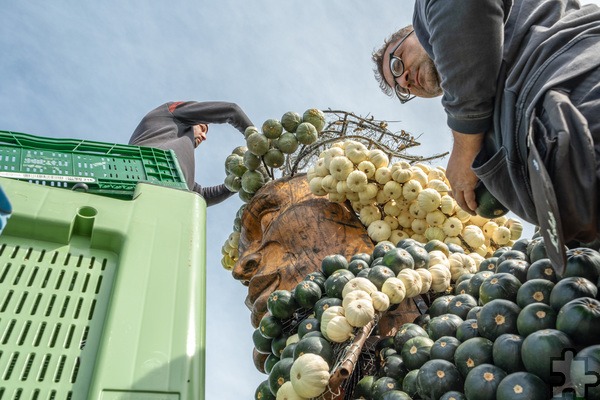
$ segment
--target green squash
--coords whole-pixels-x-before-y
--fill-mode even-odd
[[[475,337],[462,342],[457,348],[454,355],[454,362],[463,377],[466,377],[471,370],[475,367],[482,364],[489,364],[493,363],[493,341],[480,337]]]
[[[269,380],[264,380],[266,381],[261,382],[257,388],[254,395],[254,399],[257,400],[276,400],[276,398],[271,392],[269,385]]]
[[[271,353],[267,357],[264,364],[264,369],[265,373],[270,374],[270,370],[271,371],[273,366],[281,359],[275,355]]]
[[[524,339],[521,350],[521,354],[524,365],[527,371],[536,375],[549,384],[555,385],[561,383],[561,376],[552,373],[552,364],[550,360],[554,359],[562,359],[565,350],[574,348],[572,341],[565,333],[554,329],[547,329],[535,332]]]
[[[289,111],[284,113],[281,119],[281,125],[286,131],[291,133],[295,132],[298,126],[302,121],[302,117],[297,112]]]
[[[455,337],[460,341],[463,342],[471,338],[479,336],[478,330],[477,319],[467,319],[462,322],[457,328]]]
[[[360,272],[369,268],[369,264],[364,260],[360,259],[354,259],[349,262],[348,266],[348,270],[352,272],[355,276],[359,274]]]
[[[322,297],[322,292],[321,288],[318,284],[313,281],[308,280],[304,280],[299,282],[294,289],[294,297],[298,306],[307,309],[312,309],[317,301]]]
[[[342,299],[338,298],[327,297],[323,297],[316,302],[313,309],[315,314],[315,318],[320,321],[323,313],[326,309],[332,306],[342,306]]]
[[[354,389],[352,396],[353,399],[372,399],[372,386],[375,381],[375,377],[372,375],[365,375],[358,381]]]
[[[267,354],[271,353],[271,346],[272,338],[267,338],[262,334],[258,328],[253,331],[252,338],[254,346],[257,351],[262,354]]]
[[[402,382],[402,391],[406,392],[410,397],[415,398],[418,393],[417,378],[419,370],[415,369],[408,372],[404,378]]]
[[[439,399],[445,393],[449,391],[462,391],[463,387],[463,380],[459,371],[455,365],[448,361],[437,359],[428,361],[420,368],[417,377],[417,386],[419,397],[426,399]]]
[[[508,259],[498,264],[495,273],[508,273],[514,276],[522,283],[526,281],[527,277],[527,271],[530,265],[526,260]]]
[[[372,399],[374,400],[379,399],[387,392],[394,390],[400,389],[401,385],[398,381],[392,378],[384,376],[379,378],[374,381],[371,390]]]
[[[431,304],[428,311],[432,319],[438,316],[449,313],[449,305],[455,295],[445,295],[435,299]]]
[[[589,346],[600,342],[598,335],[600,332],[600,301],[589,297],[584,297],[573,300],[565,304],[559,311],[556,321],[556,328],[565,333],[579,345]]]
[[[503,299],[515,302],[518,290],[521,286],[521,282],[513,275],[506,273],[495,273],[484,280],[481,284],[479,291],[479,300],[483,305],[495,299]]]
[[[427,332],[421,327],[413,323],[404,323],[398,330],[395,334],[393,340],[394,347],[397,352],[401,353],[405,343],[410,339],[418,336],[428,338]]]
[[[258,328],[261,334],[266,338],[272,339],[278,337],[282,333],[283,327],[282,323],[280,319],[270,315],[266,314],[261,320]]]
[[[280,359],[272,368],[268,378],[270,391],[275,397],[279,389],[284,383],[290,380],[290,371],[294,361],[293,358],[289,357]]]
[[[508,213],[508,208],[503,205],[497,198],[492,195],[489,191],[483,184],[476,185],[475,192],[477,206],[475,211],[479,216],[490,219],[497,218],[504,215]]]
[[[297,342],[293,352],[293,356],[294,360],[304,354],[310,353],[320,355],[328,364],[331,368],[335,360],[335,354],[333,348],[331,344],[328,340],[318,337],[315,336],[303,338]]]
[[[465,379],[464,388],[465,396],[470,400],[482,400],[495,399],[498,385],[507,375],[507,373],[498,367],[491,364],[482,364],[475,367],[470,371]]]
[[[597,294],[598,290],[595,284],[589,281],[588,279],[579,277],[567,277],[569,278],[564,278],[557,282],[551,292],[549,303],[556,311],[559,311],[564,305],[570,301],[578,298],[587,297],[595,298]]]
[[[300,339],[302,339],[307,333],[314,332],[320,332],[320,323],[318,319],[309,317],[301,321],[298,325],[297,332]]]
[[[418,369],[426,362],[430,359],[430,350],[434,343],[434,341],[429,338],[421,336],[417,336],[408,340],[404,345],[401,352],[401,356],[408,370]]]
[[[496,268],[497,264],[498,257],[489,257],[483,260],[482,260],[478,267],[478,272],[490,272],[494,273]]]
[[[333,272],[339,269],[347,269],[348,265],[348,261],[343,255],[339,254],[333,254],[331,255],[325,256],[321,262],[321,269],[325,277],[329,277]]]
[[[282,289],[283,290],[276,290],[270,294],[267,300],[267,308],[270,314],[276,318],[285,319],[290,318],[294,313],[298,307],[298,305],[295,300],[290,291]]]
[[[525,370],[525,367],[522,361],[521,352],[522,344],[524,339],[522,336],[514,334],[502,334],[494,341],[493,348],[493,364],[499,367],[508,373],[520,372]]]
[[[373,252],[371,256],[371,267],[373,261],[378,258],[383,258],[388,251],[396,247],[393,242],[387,241],[379,241],[375,246],[373,250]]]
[[[468,284],[467,289],[467,293],[473,297],[473,298],[478,299],[479,297],[479,290],[481,285],[485,279],[494,274],[494,272],[489,270],[485,270],[476,273],[470,278]]]
[[[353,255],[352,255],[350,259],[350,261],[355,260],[360,260],[365,261],[368,265],[369,263],[369,266],[372,261],[372,257],[370,254],[366,253],[357,253]]]
[[[552,281],[544,279],[532,279],[525,282],[519,289],[517,293],[516,303],[522,308],[533,303],[539,303],[550,304],[550,295],[555,285]]]
[[[517,333],[517,319],[521,310],[518,305],[508,300],[501,299],[497,299],[489,302],[483,306],[477,319],[479,334],[483,337],[493,341],[502,334],[509,333]]]
[[[456,350],[461,343],[462,342],[455,337],[451,336],[443,336],[436,340],[432,346],[430,350],[430,359],[441,359],[452,362],[454,361],[454,355]]]
[[[343,298],[342,294],[344,286],[352,279],[355,277],[349,270],[345,269],[341,269],[332,273],[326,280],[324,284],[327,297],[332,297],[336,298],[341,299]]]
[[[383,255],[382,263],[393,271],[397,275],[401,270],[406,269],[415,269],[415,262],[413,258],[410,253],[406,250],[401,248],[395,248],[391,249]]]
[[[287,358],[293,358],[294,352],[297,345],[297,341],[296,343],[289,343],[291,344],[285,346],[281,352],[280,355],[280,359]]]
[[[405,249],[410,255],[414,261],[414,269],[421,268],[429,268],[429,261],[430,257],[429,254],[422,245],[416,245],[412,245],[405,248]]]
[[[500,252],[502,253],[498,253],[498,249],[496,252],[498,259],[496,263],[497,267],[499,265],[506,260],[512,259],[513,260],[520,260],[529,261],[527,254],[523,252],[518,250],[514,250],[510,248],[505,249],[507,250]]]
[[[598,251],[588,248],[580,247],[572,249],[566,251],[566,267],[562,277],[583,277],[593,282],[597,282],[600,277],[600,254]]]
[[[517,328],[519,335],[526,337],[536,331],[544,329],[553,329],[556,327],[557,315],[556,311],[548,305],[543,303],[533,303],[524,307],[519,314],[517,320]]]
[[[466,319],[477,319],[480,311],[482,308],[482,306],[475,306],[477,307],[473,307],[468,313]]]
[[[463,319],[456,315],[452,314],[445,314],[438,316],[431,319],[428,325],[427,330],[428,335],[432,340],[436,340],[441,337],[446,336],[455,336],[457,328],[463,321]]]
[[[587,395],[587,399],[600,399],[600,385],[598,384],[593,386],[589,385],[589,379],[591,374],[595,372],[597,378],[600,370],[600,344],[596,344],[585,348],[578,352],[573,361],[583,361],[583,363],[580,362],[571,364],[571,368],[570,375],[575,389],[578,396],[582,397]]]
[[[543,279],[548,280],[554,283],[558,282],[558,277],[550,259],[546,258],[542,258],[530,264],[529,268],[528,268],[526,277],[527,281],[534,279]]]
[[[283,354],[284,349],[287,347],[287,341],[290,335],[284,334],[281,335],[273,339],[271,343],[271,352],[278,357],[282,358],[286,357]]]
[[[448,312],[457,316],[464,320],[469,312],[473,307],[477,306],[477,299],[472,296],[468,294],[458,294],[449,302],[448,307]]]
[[[440,400],[465,400],[467,399],[463,393],[456,391],[451,391],[447,392],[438,399]]]
[[[399,382],[401,382],[409,371],[405,364],[403,358],[397,354],[393,354],[386,357],[381,368],[381,374],[385,376],[390,377],[394,379]]]
[[[367,278],[376,286],[380,292],[383,284],[387,279],[392,277],[396,277],[396,274],[388,267],[384,265],[377,265],[370,268]]]
[[[407,394],[406,392],[399,390],[395,389],[384,393],[382,396],[380,396],[378,400],[412,400],[412,397]]]
[[[506,376],[499,384],[496,391],[496,400],[547,400],[550,394],[547,386],[544,381],[534,374],[527,372],[515,372]]]

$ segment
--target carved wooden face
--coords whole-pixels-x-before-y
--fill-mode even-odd
[[[267,310],[266,302],[271,292],[280,289],[291,290],[311,272],[320,270],[322,258],[331,254],[343,254],[349,259],[352,255],[362,252],[372,253],[373,244],[364,227],[355,214],[346,204],[331,203],[327,198],[315,196],[310,192],[305,173],[291,178],[278,179],[267,184],[256,193],[242,215],[242,225],[239,247],[240,257],[233,270],[233,277],[248,286],[247,306],[251,311],[252,326],[256,327]]]

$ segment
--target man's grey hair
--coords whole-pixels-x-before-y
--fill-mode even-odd
[[[389,85],[385,80],[383,74],[383,62],[384,54],[386,50],[390,43],[396,42],[404,37],[413,29],[413,25],[408,25],[394,33],[388,38],[384,42],[383,46],[376,50],[372,53],[372,60],[376,66],[373,69],[375,77],[378,82],[381,89],[386,95],[390,96],[394,96],[394,88]]]

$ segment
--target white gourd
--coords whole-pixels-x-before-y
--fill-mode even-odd
[[[442,293],[446,291],[451,284],[451,274],[449,269],[447,266],[440,264],[433,264],[428,269],[432,276],[431,289],[436,293]]]
[[[493,219],[494,222],[499,226],[505,226],[507,223],[509,219],[506,215],[504,215]]]
[[[425,218],[427,222],[430,226],[438,227],[442,227],[444,222],[446,221],[447,217],[441,210],[435,210],[428,213],[427,214]]]
[[[336,187],[336,191],[341,194],[345,194],[348,192],[350,192],[347,186],[347,184],[346,180],[339,180]]]
[[[318,176],[315,176],[309,183],[309,188],[314,195],[319,196],[325,196],[327,193],[323,188],[321,184],[323,178]]]
[[[416,163],[412,166],[415,168],[418,168],[422,170],[425,174],[427,174],[431,171],[431,167],[425,164],[421,163]]]
[[[360,210],[359,217],[361,221],[365,226],[369,226],[373,222],[381,219],[382,217],[381,213],[378,207],[372,205],[368,205],[370,206],[365,206]]]
[[[371,297],[373,305],[373,306],[376,311],[383,312],[388,310],[390,306],[390,302],[389,298],[385,293],[378,291],[371,293]]]
[[[426,187],[426,186],[428,182],[427,173],[426,173],[420,168],[413,166],[411,168],[412,173],[412,177],[411,180],[415,180],[419,182],[422,187]]]
[[[523,227],[520,221],[511,218],[506,222],[505,226],[508,227],[511,233],[511,240],[515,241],[519,239],[522,235]]]
[[[321,316],[320,325],[320,329],[322,334],[327,338],[327,326],[332,319],[337,316],[344,316],[344,310],[342,306],[330,306],[325,310]]]
[[[356,166],[361,162],[366,160],[368,156],[367,153],[367,149],[362,143],[356,142],[346,146],[345,150],[345,154]]]
[[[424,234],[425,238],[429,241],[436,240],[442,241],[444,240],[446,236],[444,232],[441,227],[430,226],[425,230]]]
[[[329,382],[330,376],[328,363],[319,355],[311,353],[305,353],[297,358],[293,363],[290,372],[290,381],[295,392],[299,395],[306,398],[313,398],[319,396],[324,393]]]
[[[329,174],[329,170],[325,164],[325,160],[321,158],[320,158],[316,161],[315,166],[315,172],[317,176],[322,177],[323,177]]]
[[[360,200],[365,200],[374,199],[377,195],[379,188],[376,183],[370,182],[369,182],[361,192],[358,192]]]
[[[455,237],[459,235],[462,232],[463,228],[463,224],[458,217],[448,217],[444,222],[442,226],[442,228],[446,236]]]
[[[403,230],[399,229],[394,229],[396,230],[392,230],[390,237],[388,240],[395,244],[396,244],[402,240],[410,237],[408,233]]]
[[[276,400],[308,400],[308,398],[300,396],[294,389],[291,381],[286,381],[277,391]]]
[[[329,169],[330,169],[332,160],[336,157],[339,156],[344,156],[344,150],[340,148],[336,147],[329,147],[331,148],[324,150],[320,156],[320,158],[324,159],[325,166]]]
[[[481,227],[490,220],[488,219],[478,215],[474,215],[472,216],[471,216],[469,221],[470,223],[479,227]]]
[[[402,211],[400,206],[399,205],[395,200],[392,199],[390,200],[384,204],[384,208],[383,208],[386,215],[397,217],[400,213]]]
[[[483,225],[482,230],[486,239],[488,239],[492,238],[495,231],[498,228],[498,224],[495,222],[490,220]]]
[[[423,235],[427,229],[428,225],[425,219],[414,219],[411,224],[411,228],[415,233]]]
[[[392,232],[390,225],[386,221],[382,220],[377,220],[368,225],[367,230],[368,235],[376,242],[380,242],[388,240],[391,235],[391,230]]]
[[[332,341],[338,343],[342,343],[354,337],[353,330],[354,332],[354,327],[348,322],[345,316],[336,316],[331,319],[327,325],[326,329],[327,333],[327,337]]]
[[[420,243],[425,244],[428,242],[427,238],[422,234],[417,233],[413,233],[410,238]]]
[[[377,193],[375,200],[377,203],[378,204],[384,204],[391,200],[391,198],[380,188]]]
[[[403,186],[403,192],[402,190],[403,197],[410,201],[415,200],[418,196],[422,189],[422,185],[421,184],[418,180],[414,179],[410,179],[410,180],[404,183]]]
[[[367,176],[362,171],[354,170],[348,176],[346,180],[347,185],[348,189],[352,190],[354,192],[358,193],[362,192],[366,188],[368,181]]]
[[[456,236],[447,236],[445,240],[444,241],[445,244],[454,244],[462,247],[462,242],[460,238]]]
[[[440,204],[440,209],[445,215],[450,216],[454,214],[457,205],[455,200],[449,195],[444,195],[441,197]]]
[[[324,177],[323,177],[321,181],[321,185],[324,190],[328,193],[337,193],[337,182],[338,182],[332,175],[328,175]]]
[[[500,246],[504,246],[505,245],[511,240],[511,233],[510,229],[504,226],[501,226],[496,229],[493,234],[492,239],[494,242]]]
[[[421,285],[422,283],[420,294],[424,294],[428,292],[430,290],[432,283],[432,275],[428,269],[424,268],[416,268],[415,271],[420,275],[421,279]]]
[[[421,219],[425,219],[427,215],[427,212],[421,209],[417,201],[412,201],[409,205],[409,211],[414,218]]]
[[[392,180],[391,180],[384,184],[383,191],[384,193],[389,196],[390,199],[395,199],[393,200],[400,198],[403,194],[403,189],[402,184]]]
[[[417,202],[420,208],[424,211],[428,213],[438,209],[441,203],[441,195],[437,190],[429,188],[423,188],[419,193],[417,197]]]
[[[358,193],[351,191],[353,190],[348,189],[345,193],[347,199],[351,202],[357,202],[360,200],[358,194]],[[347,185],[346,186],[347,188]]]
[[[345,316],[348,323],[354,327],[363,327],[372,321],[373,321],[375,314],[375,310],[373,306],[370,296],[365,299],[358,299],[351,302],[345,308]]]
[[[378,149],[373,149],[368,152],[368,158],[375,166],[378,169],[383,167],[387,167],[389,164],[389,159],[387,155],[382,150]]]
[[[346,201],[346,197],[345,194],[336,192],[332,192],[327,194],[328,200],[331,202],[339,203],[343,203]]]
[[[455,218],[456,217],[464,224],[468,223],[470,220],[472,216],[467,212],[458,206],[457,206],[455,214]]]
[[[480,264],[484,259],[484,257],[480,254],[477,252],[472,252],[467,255],[473,259],[475,264],[475,268],[479,269],[478,268]],[[484,245],[484,249],[485,251],[485,247]]]
[[[421,293],[422,284],[420,275],[416,271],[412,269],[403,269],[397,274],[397,278],[401,280],[405,286],[406,292],[406,297],[411,298],[416,296]]]
[[[485,244],[485,237],[481,228],[477,225],[468,225],[463,228],[462,235],[463,240],[472,248],[477,248],[484,244]]]
[[[329,169],[330,173],[333,177],[339,181],[345,181],[350,173],[354,170],[354,165],[347,157],[343,156],[337,156],[332,159],[329,165]]]
[[[375,175],[375,181],[380,184],[384,185],[391,180],[392,180],[392,176],[391,169],[387,167],[381,167],[376,170]]]
[[[342,297],[345,298],[347,294],[353,291],[358,290],[363,291],[370,295],[378,289],[371,281],[366,278],[362,277],[356,277],[349,280],[345,285],[342,291]]]
[[[388,223],[392,231],[398,229],[399,225],[397,218],[391,215],[386,215],[383,219],[384,221]]]
[[[443,182],[445,178],[445,176],[443,172],[437,169],[431,169],[428,173],[428,181],[430,182],[434,180],[439,180]]]
[[[406,297],[406,288],[403,281],[401,279],[393,277],[389,277],[382,285],[381,292],[387,295],[391,304],[398,304],[402,302]]]
[[[361,161],[357,166],[357,169],[365,173],[369,179],[373,178],[375,174],[376,170],[376,169],[375,165],[371,162],[367,160],[363,160],[365,161]]]
[[[412,222],[415,219],[407,209],[406,211],[402,211],[397,217],[399,224],[404,228],[411,228]]]
[[[412,172],[411,170],[400,163],[396,163],[391,167],[392,179],[397,182],[403,184],[409,181],[412,177]]]
[[[449,267],[449,263],[448,256],[443,251],[439,250],[433,250],[429,252],[429,264],[432,265],[441,264],[447,266],[445,267]]]
[[[363,290],[354,290],[349,292],[344,296],[343,294],[342,305],[343,309],[344,307],[344,315],[347,316],[347,306],[353,301],[362,299],[366,299],[370,301],[371,297],[370,298],[370,294]]]
[[[448,258],[450,263],[450,267],[451,279],[455,282],[458,278],[464,274],[475,273],[477,272],[475,262],[472,258],[465,254],[461,253],[452,253]]]
[[[432,179],[434,180],[429,180],[426,187],[429,188],[436,190],[441,196],[443,195],[447,195],[450,190],[449,186],[442,180],[436,179]]]
[[[308,168],[307,173],[307,180],[309,183],[312,179],[312,178],[316,176],[315,167],[316,166],[312,165]]]

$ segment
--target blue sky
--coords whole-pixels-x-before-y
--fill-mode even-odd
[[[387,120],[399,121],[393,128],[405,130],[420,138],[422,145],[412,153],[427,155],[450,150],[451,140],[439,99],[413,101],[403,106],[382,94],[373,76],[370,54],[393,31],[411,22],[412,1],[307,0],[303,1],[177,0],[162,2],[136,0],[72,1],[54,1],[3,2],[0,29],[0,129],[53,137],[66,137],[125,144],[144,113],[167,101],[188,100],[224,100],[238,103],[257,126],[269,118],[278,118],[287,111],[302,112],[310,107],[342,109]],[[236,197],[208,209],[207,242],[207,327],[206,399],[234,400],[252,398],[256,386],[267,377],[255,370],[252,361],[251,327],[248,310],[243,303],[247,290],[220,266],[221,246],[230,233],[234,216],[242,202]],[[244,144],[242,134],[228,125],[213,125],[207,141],[197,150],[197,181],[204,186],[222,183],[225,176],[223,162],[234,147]]]

